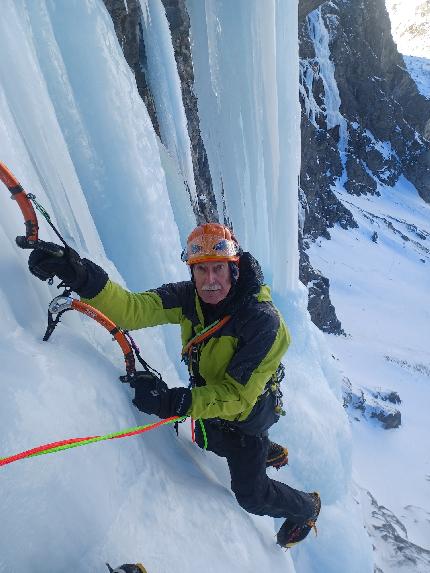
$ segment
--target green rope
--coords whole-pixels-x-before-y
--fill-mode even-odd
[[[213,327],[217,325],[220,321],[220,319],[217,320],[205,327],[194,336],[185,346],[192,345],[193,345],[193,341],[198,338],[204,334]]]
[[[195,338],[197,338],[197,336],[200,336],[205,333],[220,322],[220,319],[217,320],[210,324],[206,327],[201,330]]]
[[[107,440],[123,437],[130,433],[136,432],[140,432],[146,428],[154,425],[153,423],[142,426],[138,426],[119,431],[119,432],[110,433],[103,436],[99,436],[78,442],[55,447],[44,451],[33,454],[28,457],[34,457],[73,448]],[[170,420],[161,425],[165,425],[176,422],[181,422],[185,420],[187,416],[185,416],[177,420]]]
[[[46,446],[41,446],[32,449],[37,451],[27,450],[27,451],[16,454],[7,458],[0,458],[0,466],[6,465],[15,461],[29,457],[34,457],[57,452],[106,440],[127,437],[133,435],[138,435],[145,432],[160,426],[169,424],[185,420],[186,416],[178,418],[178,417],[171,418],[155,423],[130,428],[102,436],[96,436],[88,438],[78,439],[65,444],[60,442],[50,444],[46,444]]]
[[[208,443],[206,431],[204,425],[204,424],[201,418],[198,419],[200,425],[204,440],[204,448],[206,451],[208,447]]]

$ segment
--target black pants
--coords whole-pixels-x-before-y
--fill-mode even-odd
[[[204,425],[207,437],[207,449],[219,456],[227,459],[231,477],[231,488],[242,508],[253,514],[287,518],[299,524],[303,524],[313,513],[313,506],[312,497],[307,493],[292,488],[285,484],[269,478],[266,474],[266,463],[269,441],[267,435],[253,436],[243,434],[238,431],[226,429],[214,422],[204,421]],[[196,443],[203,448],[204,440],[200,424],[196,423]]]

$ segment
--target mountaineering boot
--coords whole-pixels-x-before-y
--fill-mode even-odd
[[[299,525],[286,519],[277,534],[277,544],[287,549],[292,547],[304,539],[313,528],[316,533],[316,526],[315,524],[320,512],[321,506],[321,502],[319,494],[316,492],[309,494],[312,495],[314,507],[312,515],[308,518],[304,524]]]
[[[106,564],[110,573],[147,573],[147,572],[143,565],[139,563],[137,564],[124,564],[114,569],[107,563]]]
[[[278,470],[283,466],[288,464],[288,449],[276,443],[270,441],[266,462],[266,467],[274,467]]]

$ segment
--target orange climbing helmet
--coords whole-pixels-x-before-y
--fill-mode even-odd
[[[201,262],[222,261],[238,262],[242,251],[233,233],[227,226],[217,223],[206,223],[196,227],[189,235],[187,241],[187,245],[182,254],[182,260],[190,266]]]

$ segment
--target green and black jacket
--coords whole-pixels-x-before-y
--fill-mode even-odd
[[[255,288],[243,289],[246,273],[241,273],[234,297],[229,301],[231,318],[224,326],[201,344],[198,350],[198,378],[204,385],[192,388],[192,403],[187,415],[205,419],[218,418],[234,422],[241,422],[247,419],[254,406],[277,369],[291,341],[285,322],[272,302],[269,286],[258,283]],[[209,324],[204,312],[205,305],[201,303],[192,281],[187,281],[163,285],[157,289],[139,293],[132,293],[109,280],[99,294],[86,301],[101,311],[123,329],[132,330],[170,323],[180,325],[183,346]]]

